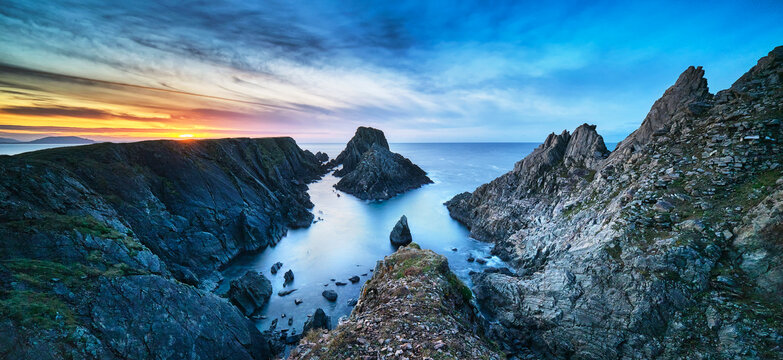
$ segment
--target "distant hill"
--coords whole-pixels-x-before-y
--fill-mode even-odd
[[[27,142],[25,143],[32,144],[91,144],[96,142],[89,139],[73,136],[53,136],[51,137],[46,137]]]
[[[4,138],[0,137],[0,144],[9,144],[20,143],[20,141],[18,140],[13,139],[9,138]]]

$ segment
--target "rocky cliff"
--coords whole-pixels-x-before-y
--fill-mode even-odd
[[[359,300],[350,317],[329,333],[321,330],[309,331],[288,359],[343,359],[382,358],[438,359],[499,359],[503,358],[493,344],[485,339],[478,324],[477,312],[471,304],[471,292],[449,269],[446,258],[431,251],[419,249],[415,243],[403,248],[379,262],[372,278],[364,286]]]
[[[783,203],[783,144],[783,82],[783,46],[772,51],[729,89],[710,95],[702,68],[688,68],[653,106],[641,126],[608,155],[596,128],[583,125],[573,133],[551,134],[543,144],[508,173],[470,193],[460,194],[446,204],[452,216],[467,225],[475,238],[495,242],[494,252],[515,266],[515,274],[481,273],[474,276],[478,301],[493,323],[489,332],[508,351],[521,357],[568,358],[779,358],[783,347]]]
[[[423,170],[408,159],[399,154],[390,152],[388,144],[382,131],[372,128],[360,127],[347,145],[345,150],[327,166],[335,166],[342,163],[342,168],[335,171],[335,175],[344,177],[334,186],[339,190],[349,193],[363,200],[386,200],[396,195],[432,182]]]
[[[266,139],[227,139],[178,142],[160,141],[120,144],[100,144],[47,150],[10,157],[0,157],[0,303],[0,358],[95,358],[99,359],[164,358],[215,358],[262,359],[272,357],[268,340],[228,301],[186,283],[210,289],[216,269],[242,251],[259,250],[281,239],[288,227],[307,226],[312,219],[305,183],[319,177],[324,170],[311,153],[300,150],[291,138]]]

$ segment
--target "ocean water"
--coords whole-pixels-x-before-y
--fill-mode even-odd
[[[363,201],[333,189],[339,179],[329,174],[319,181],[309,185],[309,194],[315,206],[312,210],[317,221],[308,228],[292,230],[275,247],[271,247],[260,253],[240,257],[224,270],[225,279],[217,289],[218,294],[227,291],[230,281],[250,270],[259,271],[269,278],[273,285],[273,296],[259,315],[266,317],[255,321],[260,330],[266,330],[274,319],[278,319],[277,329],[295,329],[299,334],[308,315],[320,307],[330,316],[333,326],[337,324],[339,317],[350,314],[352,307],[348,305],[348,300],[358,298],[362,284],[371,276],[377,261],[394,252],[389,240],[389,232],[402,215],[407,215],[414,242],[447,257],[451,268],[463,281],[470,285],[469,271],[479,271],[487,266],[504,266],[501,260],[489,255],[491,245],[471,239],[467,228],[450,218],[443,203],[459,193],[472,190],[512,169],[514,164],[532,151],[539,144],[531,143],[488,143],[390,144],[391,150],[402,154],[424,169],[435,183],[405,193],[384,202]],[[302,144],[301,147],[313,151],[324,151],[331,157],[335,157],[343,148],[345,144]],[[276,295],[283,287],[283,273],[290,269],[294,272],[295,280],[284,289],[298,289],[291,294],[283,297]],[[337,302],[329,302],[320,294],[327,289],[337,291]],[[467,262],[469,256],[487,258],[487,265]],[[271,275],[270,268],[276,261],[284,264],[276,275]],[[348,278],[359,275],[361,282],[352,285]],[[337,287],[332,279],[349,284]],[[294,299],[303,299],[303,304],[295,305]],[[292,315],[294,320],[290,327],[287,322]]]
[[[68,146],[75,146],[71,144],[0,144],[0,155],[14,155],[22,153],[52,148]]]

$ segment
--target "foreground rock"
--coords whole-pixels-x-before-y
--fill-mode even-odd
[[[446,204],[453,217],[469,226],[472,237],[496,243],[493,252],[514,266],[516,271],[478,273],[473,278],[479,302],[493,320],[489,334],[507,350],[521,357],[631,359],[664,358],[779,358],[783,343],[783,296],[783,248],[781,244],[783,184],[783,128],[781,122],[783,111],[783,47],[778,47],[727,90],[710,95],[701,68],[689,67],[653,106],[641,126],[607,156],[602,141],[592,126],[582,126],[573,133],[551,134],[543,145],[517,164],[514,170],[470,193],[459,194]]]
[[[407,158],[374,144],[368,151],[363,154],[359,163],[354,170],[346,174],[334,187],[340,190],[349,193],[363,200],[386,200],[396,195],[432,182],[423,170],[414,164]]]
[[[115,359],[136,358],[216,358],[263,359],[273,357],[267,340],[235,306],[213,294],[185,283],[211,289],[216,269],[245,250],[260,250],[282,238],[288,227],[305,226],[312,220],[306,183],[321,176],[322,166],[289,138],[266,139],[230,139],[191,141],[150,141],[138,143],[102,144],[44,150],[15,156],[0,156],[0,347],[3,357],[16,359],[85,358]]]
[[[386,200],[398,194],[432,182],[423,170],[401,155],[391,152],[383,132],[376,129],[365,127],[360,127],[343,152],[329,164],[329,166],[344,165],[341,169],[335,171],[335,175],[344,177],[334,186],[339,190],[349,193],[363,200]]]
[[[412,241],[412,237],[409,226],[407,220],[407,218],[404,214],[398,221],[395,225],[390,234],[390,241],[392,245],[397,247],[402,246],[409,245]]]
[[[307,334],[309,331],[318,329],[329,330],[331,329],[330,322],[330,317],[326,315],[322,308],[317,308],[313,315],[305,322],[303,329],[302,334]]]
[[[250,316],[263,306],[269,299],[272,293],[272,284],[265,276],[253,271],[249,271],[239,279],[233,280],[230,284],[230,288],[227,294],[229,300],[239,308],[246,316]]]
[[[499,359],[503,358],[483,336],[477,324],[477,310],[470,305],[471,292],[449,269],[446,258],[431,251],[418,249],[415,245],[402,248],[379,263],[373,276],[365,285],[360,298],[350,317],[331,332],[309,331],[290,355],[289,359],[325,359],[398,358],[421,359],[431,358],[462,359]]]

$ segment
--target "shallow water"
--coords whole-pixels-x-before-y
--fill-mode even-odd
[[[274,292],[268,304],[261,312],[265,319],[257,320],[258,329],[266,330],[274,318],[279,319],[277,329],[293,328],[299,333],[308,315],[320,306],[331,317],[332,325],[336,325],[339,317],[350,314],[349,299],[358,298],[361,286],[371,275],[376,262],[394,251],[389,241],[389,233],[401,215],[407,215],[413,238],[423,248],[432,250],[447,257],[451,268],[464,282],[470,283],[468,274],[471,270],[478,271],[487,266],[504,266],[501,260],[490,256],[486,265],[466,262],[469,256],[489,257],[490,245],[471,239],[468,230],[450,217],[443,203],[460,192],[470,191],[513,168],[514,163],[532,151],[538,145],[533,143],[461,143],[457,144],[391,144],[391,150],[402,154],[424,169],[435,183],[406,193],[383,202],[362,201],[332,188],[338,179],[330,174],[319,181],[309,185],[309,194],[315,206],[313,210],[317,222],[305,229],[292,230],[277,245],[257,254],[248,255],[235,260],[224,272],[225,279],[217,291],[226,292],[230,281],[250,270],[260,271],[272,281]],[[334,158],[345,144],[302,144],[303,148],[313,151],[324,151]],[[295,292],[284,297],[277,296],[277,292],[283,289],[283,273],[289,269],[293,271],[296,280],[285,289],[296,288]],[[338,293],[338,300],[331,304],[320,294],[328,288]],[[270,268],[277,261],[284,263],[282,269],[275,275],[271,275]],[[352,285],[347,279],[352,276],[360,276],[361,282]],[[337,287],[331,279],[349,284]],[[294,316],[293,326],[288,326],[288,318]],[[297,306],[294,302],[298,298],[304,302]]]

